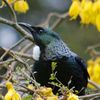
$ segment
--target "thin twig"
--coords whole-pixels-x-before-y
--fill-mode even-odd
[[[89,100],[89,98],[92,98],[96,96],[100,96],[100,93],[94,93],[96,94],[91,94],[82,96],[78,96],[80,97],[78,98],[83,100],[84,99],[88,99]]]
[[[55,29],[63,20],[64,19],[58,18],[51,27],[51,29]]]
[[[20,26],[16,23],[15,23],[12,21],[10,21],[4,18],[0,17],[0,23],[6,24],[11,26],[17,30],[22,36],[26,36],[27,38],[28,39],[33,42],[34,42],[32,35],[31,35]]]
[[[22,85],[18,85],[20,86],[27,90],[29,92],[34,93],[36,91],[31,89],[30,89],[27,87]]]
[[[40,85],[37,81],[36,83],[36,79],[35,81],[32,77],[29,76],[31,75],[29,75],[23,71],[22,72],[26,78],[30,79],[30,81],[32,81],[37,89],[41,86]]]
[[[13,8],[12,9],[12,5],[7,2],[7,0],[3,0],[4,2],[7,6],[11,13],[12,17],[12,21],[15,23],[17,23],[17,20],[16,15]]]
[[[4,48],[5,51],[9,51],[8,55],[9,54],[11,54],[18,55],[18,56],[30,59],[34,59],[33,58],[31,55],[19,52],[7,49]]]
[[[61,22],[62,22],[68,17],[68,13],[65,13],[60,16],[58,18],[54,23],[53,25],[52,23],[51,29],[53,29],[53,30],[59,26]]]
[[[91,80],[88,80],[88,82],[96,88],[100,90],[100,85],[99,85]]]
[[[5,61],[0,62],[0,67],[3,67],[1,65],[7,64],[12,62],[16,60],[14,59],[10,59]]]
[[[90,50],[88,49],[94,49],[100,47],[100,44],[95,44],[97,45],[90,46],[86,49]]]
[[[9,52],[9,51],[17,46],[25,40],[27,36],[24,37],[12,46],[1,56],[0,60],[2,60]]]
[[[7,78],[5,77],[0,75],[0,78],[3,79],[7,80]]]
[[[55,29],[62,21],[62,20],[67,18],[68,14],[68,12],[67,12],[63,14],[55,13],[56,12],[48,14],[47,18],[44,22],[39,25],[38,26],[51,27],[53,29]],[[50,21],[52,17],[57,17],[57,20],[55,21],[54,22],[51,26],[49,26],[50,22]]]
[[[29,44],[25,46],[25,47],[20,50],[20,52],[15,52],[14,50],[13,55],[13,56],[16,55],[27,58],[32,59],[34,60],[32,56],[25,54],[26,51],[30,49],[29,48],[34,44],[32,43]],[[11,67],[12,73],[15,69],[15,67],[17,63],[17,61],[13,61],[15,62],[12,62]],[[12,51],[11,49],[10,51]],[[11,55],[12,55],[12,54],[11,53]]]
[[[32,48],[33,44],[34,43],[30,43],[26,45],[21,51],[21,52],[25,52],[31,49],[29,48]]]
[[[100,44],[95,44],[97,45],[89,46],[86,51],[90,53],[90,55],[92,58],[100,56],[100,52],[95,50],[95,49],[100,47]]]

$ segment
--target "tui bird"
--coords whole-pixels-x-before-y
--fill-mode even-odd
[[[47,28],[31,26],[31,25],[24,23],[20,23],[18,24],[28,29],[32,35],[34,39],[36,45],[35,46],[33,49],[33,58],[36,60],[34,65],[33,67],[33,71],[31,72],[36,72],[34,76],[35,76],[36,81],[40,83],[43,86],[49,86],[53,87],[53,90],[56,94],[58,90],[58,88],[56,87],[54,87],[47,82],[50,82],[50,79],[49,79],[52,72],[52,70],[51,66],[52,62],[56,62],[56,67],[54,71],[55,73],[56,71],[56,76],[59,81],[64,85],[69,87],[70,89],[74,87],[74,91],[78,90],[78,95],[83,95],[85,94],[85,90],[87,86],[89,75],[87,71],[85,62],[75,53],[71,51],[68,47],[62,40],[58,34],[58,33],[55,32]],[[71,82],[69,85],[69,81],[71,80]]]

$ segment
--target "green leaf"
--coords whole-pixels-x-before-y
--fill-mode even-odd
[[[50,80],[55,80],[55,75],[52,73],[50,76]]]
[[[28,95],[26,96],[25,96],[21,99],[24,100],[32,100],[33,96],[32,95]]]
[[[57,66],[57,62],[53,62],[51,63],[52,71],[54,71]]]

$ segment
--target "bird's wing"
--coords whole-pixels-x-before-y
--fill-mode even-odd
[[[81,69],[83,70],[85,79],[88,80],[89,76],[88,71],[87,73],[86,62],[85,64],[84,60],[77,56],[78,57],[75,57],[76,62],[80,65]]]
[[[66,70],[67,73],[65,74],[70,73],[71,76],[72,74],[72,78],[74,76],[80,79],[82,79],[86,81],[86,84],[89,76],[89,75],[87,71],[85,63],[82,59],[77,56],[73,56],[71,57],[66,58],[68,57],[62,57],[67,59],[63,60],[65,59],[60,59],[61,65],[62,66],[64,70]]]

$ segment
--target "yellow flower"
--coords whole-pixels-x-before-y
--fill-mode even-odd
[[[89,75],[92,76],[93,74],[93,66],[88,66],[87,70],[88,70]]]
[[[94,66],[94,61],[91,59],[87,61],[88,66]]]
[[[50,96],[45,99],[47,100],[58,100],[58,97],[54,95],[52,96]]]
[[[29,89],[33,90],[34,88],[33,84],[30,84],[26,87]]]
[[[43,100],[43,98],[42,98],[38,95],[36,98],[36,100]]]
[[[95,89],[95,87],[91,84],[89,82],[87,86],[92,89]]]
[[[96,26],[98,31],[100,31],[100,15],[99,13],[96,17]]]
[[[39,89],[39,93],[44,96],[52,96],[53,94],[52,89],[50,88],[42,87]]]
[[[100,67],[100,57],[97,57],[95,61],[96,65],[98,63]]]
[[[14,0],[8,0],[6,1],[10,4],[14,2]],[[2,5],[0,6],[4,6],[5,4],[3,0],[2,1]]]
[[[67,100],[79,100],[77,95],[76,95],[72,93],[70,93]]]
[[[96,60],[92,61],[94,60],[89,60],[88,63],[88,70],[90,77],[90,79],[100,85],[100,57],[97,57]],[[93,88],[95,88],[90,84],[88,84],[88,87]]]
[[[87,0],[82,0],[81,3],[81,8],[84,8],[86,1]]]
[[[77,0],[75,0],[73,1],[68,13],[69,13],[69,16],[71,17],[71,21],[73,19],[76,19],[78,17],[80,10],[80,2]]]
[[[96,0],[93,4],[93,11],[96,13],[100,13],[100,0]]]
[[[92,1],[85,1],[82,5],[81,3],[82,6],[80,14],[81,22],[81,23],[85,24],[89,24],[91,22],[92,12],[92,3],[93,5]],[[90,18],[90,16],[91,16],[91,17]]]
[[[11,82],[7,82],[6,85],[6,86],[8,90],[7,94],[5,96],[5,100],[21,100],[21,99],[20,95],[16,92]]]
[[[71,19],[75,19],[79,16],[81,20],[82,25],[83,24],[88,24],[86,25],[90,24],[94,24],[92,25],[96,26],[97,30],[100,31],[100,0],[93,0],[95,1],[91,0],[72,0],[72,2],[71,6],[69,10],[69,17],[70,15]]]
[[[91,23],[91,24],[96,25],[96,18],[98,14],[99,12],[100,14],[100,0],[96,0],[93,4],[92,10]]]
[[[22,0],[19,0],[15,2],[14,5],[14,10],[20,13],[26,13],[29,9],[28,3],[26,1]]]
[[[91,59],[88,61],[87,62],[88,68],[87,69],[90,76],[94,75],[93,74],[94,61]]]
[[[78,0],[72,0],[72,2],[75,1],[80,1]]]
[[[8,3],[11,3],[15,1],[16,0],[7,0]]]
[[[99,84],[100,84],[100,65],[99,64],[95,64],[93,71],[94,75],[93,73],[92,79],[93,81]]]

